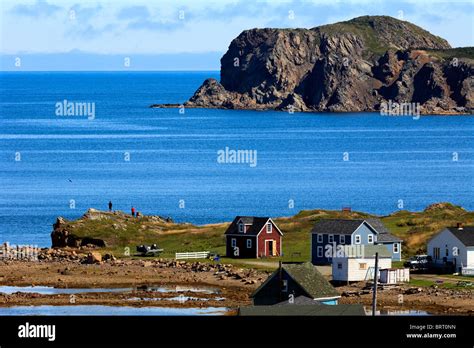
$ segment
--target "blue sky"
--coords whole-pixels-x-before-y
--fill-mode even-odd
[[[2,70],[10,70],[13,57],[25,57],[23,68],[34,70],[39,64],[46,69],[64,64],[73,70],[81,68],[81,59],[84,69],[88,69],[95,59],[121,63],[123,57],[129,57],[133,63],[139,56],[143,70],[160,68],[152,64],[156,56],[167,58],[166,69],[172,69],[174,60],[178,69],[193,69],[193,59],[199,60],[199,69],[219,69],[219,62],[214,59],[225,52],[231,40],[243,30],[258,27],[311,27],[349,19],[362,15],[388,15],[410,21],[448,40],[452,46],[474,46],[473,37],[474,1],[428,1],[422,0],[398,1],[390,0],[386,1],[350,0],[345,1],[299,0],[278,1],[222,0],[217,1],[201,0],[144,0],[90,0],[86,1],[72,0],[0,0],[1,39],[0,49]]]

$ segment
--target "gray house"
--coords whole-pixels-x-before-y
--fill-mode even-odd
[[[312,263],[317,265],[330,264],[337,251],[338,246],[349,245],[381,245],[385,246],[392,256],[392,260],[397,261],[401,261],[401,239],[393,236],[379,219],[369,218],[367,219],[356,219],[352,220],[346,219],[321,219],[316,223],[311,232],[311,259]]]

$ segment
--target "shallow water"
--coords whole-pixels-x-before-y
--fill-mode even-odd
[[[46,315],[59,316],[67,315],[88,316],[124,316],[128,315],[133,316],[149,315],[172,316],[216,315],[224,315],[228,308],[219,307],[197,308],[175,308],[153,307],[108,306],[100,305],[79,305],[57,306],[43,305],[41,306],[24,306],[0,307],[0,316]]]
[[[380,309],[376,311],[377,315],[384,316],[425,316],[432,315],[432,314],[426,311],[417,309]],[[368,316],[372,315],[372,309],[367,307],[366,312]]]
[[[146,288],[134,288],[130,287],[120,288],[57,288],[45,286],[0,286],[0,293],[9,294],[18,293],[36,293],[44,295],[70,294],[89,293],[102,293],[119,292],[146,291],[166,293],[179,292],[190,292],[211,294],[215,294],[220,292],[217,288],[207,287],[189,287],[183,286],[169,287],[151,286]]]

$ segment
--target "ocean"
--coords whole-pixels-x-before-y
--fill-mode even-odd
[[[421,210],[431,203],[446,201],[474,210],[474,118],[463,116],[421,116],[420,120],[409,117],[384,116],[374,113],[343,114],[193,109],[150,109],[152,103],[181,103],[188,99],[207,77],[218,77],[218,72],[0,72],[0,242],[49,246],[52,225],[59,215],[69,219],[79,218],[89,207],[106,210],[110,199],[116,209],[129,212],[132,205],[142,213],[170,217],[176,221],[200,224],[231,221],[235,215],[290,216],[304,209],[339,209],[343,207],[383,215],[400,209]],[[86,103],[93,115],[79,115],[77,103]],[[233,158],[232,153],[239,150],[247,156]],[[68,105],[76,106],[71,115],[67,113]]]

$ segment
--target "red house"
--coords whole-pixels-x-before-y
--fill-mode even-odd
[[[259,217],[237,216],[225,232],[226,242],[226,256],[234,258],[253,258],[264,257],[281,256],[282,252],[282,238],[283,234],[270,217]]]

